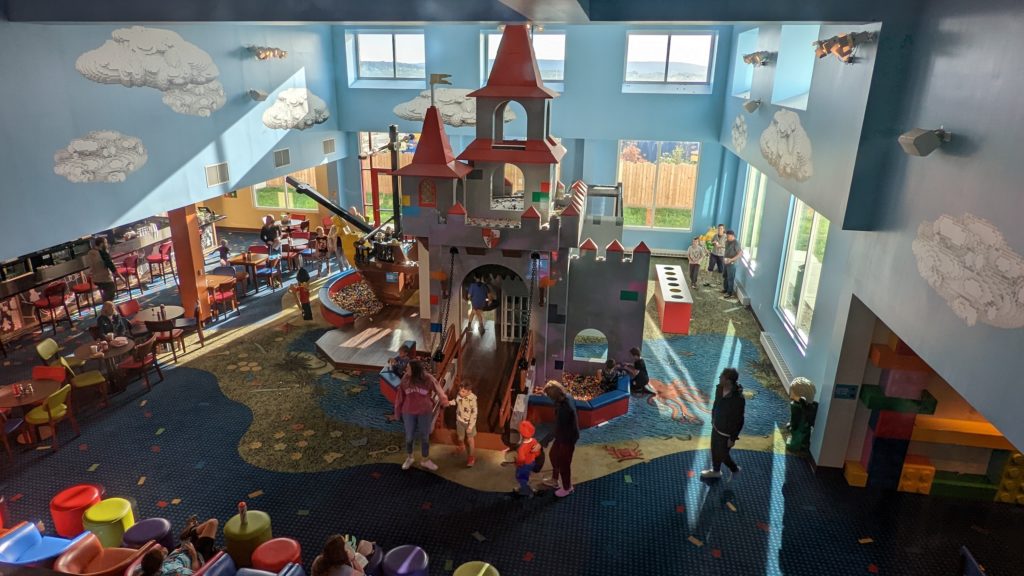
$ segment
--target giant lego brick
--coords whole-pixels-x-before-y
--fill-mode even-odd
[[[1002,463],[998,484],[998,489],[994,499],[999,502],[1014,503],[1024,506],[1024,454],[1017,452],[1011,453],[1007,452],[999,454],[998,461],[994,453],[993,462],[990,466],[990,480],[994,471],[999,468]]]
[[[907,413],[888,410],[875,410],[871,412],[869,420],[869,426],[876,437],[902,439],[910,439],[914,428],[914,424],[917,414],[912,412]]]
[[[911,438],[915,441],[993,449],[1000,450],[1013,450],[1013,445],[989,422],[943,418],[921,414],[916,418]]]
[[[865,385],[860,388],[860,400],[869,410],[888,410],[929,415],[934,414],[937,404],[937,400],[927,390],[923,390],[920,401],[900,398],[891,398],[886,396],[879,386]]]
[[[870,461],[867,467],[869,487],[894,490],[898,488],[904,462],[909,445],[909,440],[874,437],[870,456]]]
[[[849,460],[844,463],[844,477],[850,486],[861,487],[865,487],[867,484],[867,480],[868,476],[866,471],[859,461]]]
[[[937,471],[933,480],[930,495],[952,497],[975,500],[991,501],[995,499],[999,486],[990,483],[987,477],[983,475],[960,474],[944,471]]]
[[[888,340],[888,347],[898,355],[916,355],[911,348],[894,333],[891,333]]]
[[[907,455],[903,466],[898,488],[899,491],[924,494],[930,494],[932,483],[935,473],[935,468],[925,456]]]
[[[898,354],[886,345],[882,344],[872,344],[869,357],[871,362],[876,366],[883,369],[917,370],[922,371],[926,371],[930,369],[924,361],[915,355],[904,355]]]
[[[932,375],[931,371],[904,370],[894,369],[886,369],[881,371],[879,385],[886,397],[920,400],[922,393],[925,389]]]
[[[870,462],[872,449],[873,447],[874,435],[872,430],[869,427],[866,431],[859,462],[866,473],[866,471]]]
[[[657,275],[655,296],[659,320],[659,327],[664,334],[689,334],[693,300],[687,284],[687,277],[683,270],[682,266],[657,264],[656,269]]]

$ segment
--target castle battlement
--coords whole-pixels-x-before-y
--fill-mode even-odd
[[[651,254],[649,249],[643,241],[628,253],[618,240],[611,241],[603,250],[604,255],[600,255],[599,245],[588,237],[577,249],[577,253],[570,256],[570,271],[576,266],[589,262],[616,264],[635,264],[641,267],[646,275],[649,266]]]

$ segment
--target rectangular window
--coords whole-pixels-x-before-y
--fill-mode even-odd
[[[765,201],[767,177],[753,166],[748,165],[740,233],[740,241],[742,249],[742,258],[751,270],[756,270],[756,262],[760,236],[763,211]]]
[[[715,42],[715,34],[702,32],[698,33],[664,34],[628,33],[625,81],[632,83],[691,84],[711,84],[712,59]]]
[[[808,102],[816,56],[812,45],[819,37],[820,25],[782,25],[778,57],[774,79],[771,102],[784,107],[806,110]]]
[[[357,33],[356,44],[357,78],[362,79],[425,79],[425,58],[424,35],[420,33]]]
[[[795,331],[801,344],[807,345],[810,331],[829,229],[829,221],[804,203],[794,197],[791,221],[779,292],[778,308],[784,321]]]
[[[287,184],[284,177],[279,177],[254,185],[252,189],[255,208],[306,211],[316,211],[318,207],[317,203],[307,196],[300,194],[291,186]],[[301,182],[305,182],[315,186],[315,169],[310,168],[291,173],[290,176]]]
[[[749,99],[752,85],[754,66],[743,62],[743,56],[758,51],[758,44],[759,28],[754,28],[740,33],[737,37],[736,52],[733,67],[733,95],[742,98]]]
[[[543,81],[560,82],[564,81],[565,51],[565,33],[533,33],[532,43],[541,77]],[[502,36],[502,33],[488,33],[484,35],[486,62],[484,77],[485,81],[490,74]]]
[[[624,224],[628,226],[685,230],[691,229],[700,154],[700,142],[623,140],[619,145],[618,180],[623,186]]]

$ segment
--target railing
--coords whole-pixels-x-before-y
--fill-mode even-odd
[[[511,417],[512,404],[514,396],[513,392],[516,388],[516,384],[519,373],[519,367],[521,360],[533,357],[533,340],[532,333],[530,331],[526,341],[521,342],[513,363],[513,367],[507,383],[499,412],[498,430],[504,429],[504,427]]]
[[[453,323],[447,331],[448,335],[442,347],[444,358],[435,372],[435,377],[441,384],[446,395],[450,398],[460,376],[458,372],[461,363],[456,365],[457,372],[456,377],[451,379],[451,382],[444,382],[444,378],[454,360],[462,351],[468,341],[466,337],[469,331],[468,325],[458,336],[455,336],[455,327]],[[433,412],[433,421],[430,429],[438,428],[439,416],[441,414],[440,399],[435,397]],[[459,354],[454,354],[457,349]]]

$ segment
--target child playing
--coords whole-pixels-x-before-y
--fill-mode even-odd
[[[519,484],[518,494],[522,496],[533,497],[533,491],[529,484],[530,475],[534,472],[534,464],[541,450],[541,446],[534,437],[535,427],[531,422],[525,420],[518,425],[521,441],[517,450],[516,459],[515,477]]]
[[[478,412],[477,397],[473,392],[471,382],[463,380],[461,384],[456,401],[456,423],[457,433],[460,444],[457,449],[461,453],[464,448],[467,453],[466,467],[473,467],[475,463],[475,445],[476,427]]]
[[[330,274],[330,257],[329,240],[324,230],[324,226],[318,226],[315,230],[314,244],[318,258],[318,267],[317,272],[319,278],[323,266],[326,265],[327,270],[327,274]]]
[[[619,378],[623,372],[619,369],[614,360],[608,359],[605,363],[605,367],[598,371],[597,375],[600,380],[602,390],[605,392],[612,391],[617,388]]]
[[[304,268],[300,268],[296,275],[296,284],[289,289],[296,296],[298,304],[302,312],[303,319],[309,321],[313,320],[310,302],[309,289],[308,284],[310,280],[309,274]]]
[[[411,350],[408,346],[403,344],[399,349],[397,357],[390,358],[388,362],[392,373],[399,377],[403,377],[409,363],[411,360],[410,354]]]
[[[227,239],[222,239],[219,244],[218,251],[220,259],[219,266],[228,266],[230,265],[228,260],[230,251]]]

